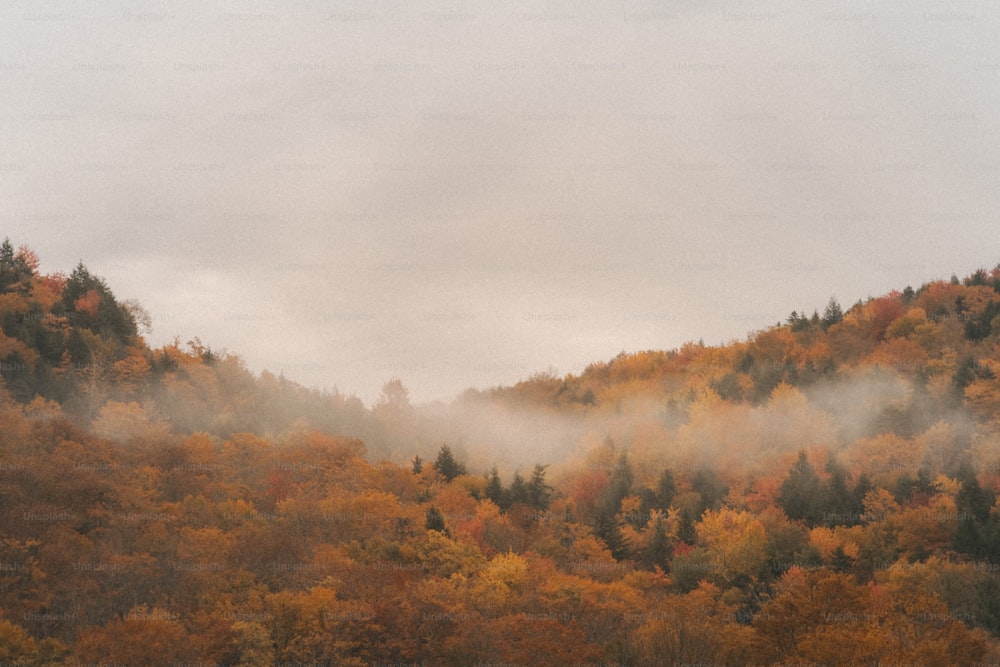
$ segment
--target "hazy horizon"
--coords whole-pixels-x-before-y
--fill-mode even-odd
[[[398,376],[417,402],[452,398],[464,389],[512,383],[553,367],[561,375],[627,351],[673,348],[693,339],[720,344],[783,320],[791,310],[821,310],[832,295],[846,307],[861,298],[998,264],[1000,158],[998,8],[966,5],[846,3],[833,10],[787,2],[645,4],[549,4],[347,3],[331,9],[322,3],[150,3],[97,8],[69,1],[45,8],[15,1],[0,10],[0,192],[4,196],[3,235],[38,251],[44,272],[69,271],[81,260],[122,298],[138,299],[153,315],[152,345],[193,338],[309,386],[336,388],[372,404],[385,381]]]

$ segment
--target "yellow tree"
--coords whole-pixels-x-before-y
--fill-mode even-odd
[[[707,511],[696,528],[699,545],[706,549],[712,566],[708,570],[718,583],[729,586],[744,586],[759,579],[763,573],[767,560],[767,554],[765,549],[766,535],[763,523],[749,512],[724,508],[717,511]]]
[[[517,598],[527,577],[528,566],[524,558],[517,553],[496,554],[470,581],[468,588],[470,597],[469,603],[485,615],[499,614],[509,607]]]

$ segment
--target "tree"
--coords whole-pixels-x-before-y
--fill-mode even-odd
[[[994,503],[994,498],[992,493],[982,488],[979,482],[975,471],[971,465],[963,464],[956,475],[956,479],[961,483],[961,487],[956,497],[956,502],[959,512],[970,514],[978,521],[984,521],[988,518]]]
[[[448,445],[442,445],[440,449],[434,464],[434,468],[449,482],[461,475],[463,475],[467,472],[464,466],[459,463],[454,457]]]
[[[602,511],[612,517],[619,511],[622,500],[631,493],[633,481],[633,474],[629,464],[626,452],[622,452],[612,473],[605,494]]]
[[[973,341],[980,341],[988,337],[994,330],[993,324],[1000,313],[1000,301],[991,300],[979,314],[966,322],[965,329],[966,338]]]
[[[444,517],[440,511],[436,507],[432,506],[427,509],[426,515],[425,526],[426,530],[440,531],[447,533],[447,529]]]
[[[672,470],[668,468],[663,470],[658,480],[655,488],[644,487],[638,492],[642,501],[641,508],[642,513],[648,515],[652,509],[659,510],[665,512],[669,510],[676,494],[676,484]]]
[[[763,574],[767,556],[765,548],[766,544],[766,533],[763,523],[749,512],[742,511],[738,512],[727,508],[706,512],[697,528],[698,543],[705,548],[710,555],[711,566],[709,571],[720,585],[746,587]]]
[[[963,463],[956,476],[961,486],[955,498],[959,522],[954,541],[954,549],[959,552],[987,558],[996,558],[995,554],[990,553],[993,540],[989,538],[992,530],[990,511],[994,503],[994,497],[991,492],[982,488],[972,467]]]
[[[614,558],[619,561],[623,560],[628,557],[630,549],[630,545],[623,536],[619,525],[614,514],[609,513],[603,509],[597,517],[597,522],[594,528],[594,534],[602,540]]]
[[[666,522],[662,514],[657,511],[651,520],[652,528],[648,544],[643,554],[643,564],[651,569],[655,567],[664,568],[673,551],[671,542],[667,532]]]
[[[788,478],[782,483],[780,492],[779,503],[790,519],[797,520],[802,520],[810,525],[814,525],[821,520],[819,502],[822,492],[822,486],[819,478],[808,461],[805,451],[800,451],[798,459],[791,469]]]
[[[822,325],[824,330],[828,329],[833,325],[843,321],[844,315],[841,307],[835,297],[831,297],[825,310],[822,319]]]
[[[512,506],[519,503],[526,504],[530,502],[528,486],[519,472],[515,472],[511,485],[506,495],[508,505]]]
[[[529,504],[538,509],[543,510],[547,509],[551,501],[553,490],[551,486],[546,483],[545,478],[546,470],[548,466],[539,464],[534,467],[531,479],[528,484],[527,493]]]
[[[728,488],[719,478],[717,471],[713,468],[700,467],[694,474],[691,481],[692,490],[698,494],[700,498],[699,508],[693,518],[697,518],[707,509],[716,509],[728,492]]]
[[[382,393],[378,402],[378,405],[387,407],[394,410],[404,411],[410,409],[409,392],[400,379],[394,378],[384,384],[382,388]]]
[[[793,332],[798,332],[807,329],[810,323],[809,319],[804,315],[799,315],[798,311],[793,311],[786,320],[786,324],[790,327]]]
[[[657,507],[665,511],[669,509],[677,490],[673,472],[670,468],[663,470],[659,478],[656,490],[656,498]]]
[[[507,505],[503,486],[496,465],[491,470],[488,478],[485,493],[487,498],[493,502],[501,509],[506,509]]]
[[[861,502],[856,502],[847,486],[847,470],[831,456],[827,463],[826,470],[831,476],[823,489],[822,504],[824,511],[823,521],[828,525],[854,525],[860,521],[860,515],[863,510]]]
[[[80,262],[68,278],[63,289],[62,298],[63,307],[72,317],[72,321],[75,326],[86,328],[102,336],[119,343],[130,343],[138,334],[137,324],[128,308],[119,304],[104,280],[94,275]]]
[[[0,292],[6,292],[10,286],[16,283],[18,279],[15,261],[14,249],[8,238],[6,238],[0,246]]]
[[[976,378],[976,362],[972,355],[965,355],[954,370],[952,381],[953,392],[956,399],[960,401],[963,397],[965,388],[973,382]]]

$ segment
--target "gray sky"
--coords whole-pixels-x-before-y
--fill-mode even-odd
[[[0,6],[0,185],[2,233],[39,251],[45,271],[69,270],[81,259],[122,298],[136,298],[152,312],[154,345],[194,337],[242,356],[252,370],[270,369],[308,385],[336,387],[371,403],[387,379],[400,377],[416,401],[451,398],[466,387],[506,384],[551,367],[564,374],[627,350],[675,347],[688,340],[722,343],[783,319],[793,309],[821,309],[832,294],[844,303],[1000,262],[1000,8],[982,2],[800,2],[300,2],[31,2]]]

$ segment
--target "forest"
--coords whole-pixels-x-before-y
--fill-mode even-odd
[[[369,407],[350,394],[310,389],[271,372],[252,373],[238,356],[195,339],[153,348],[146,343],[151,317],[139,303],[119,300],[105,281],[80,264],[68,274],[41,272],[37,253],[4,241],[0,257],[0,665],[452,666],[839,665],[1000,666],[1000,266],[906,288],[843,307],[835,300],[723,345],[686,344],[676,349],[626,352],[574,374],[539,373],[510,386],[468,390],[449,403],[413,405],[402,381],[388,377],[380,400]]]

